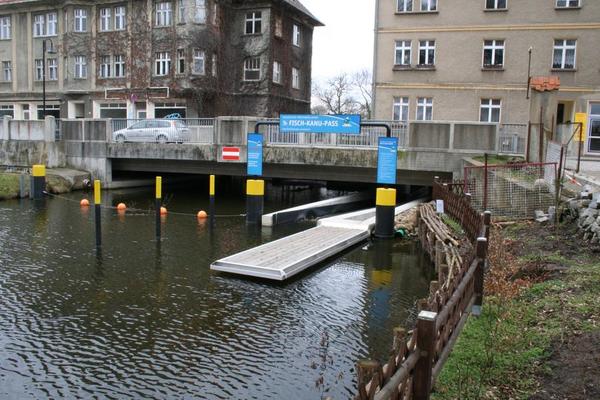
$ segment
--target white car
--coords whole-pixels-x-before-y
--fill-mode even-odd
[[[190,140],[190,131],[183,121],[174,119],[149,119],[140,121],[124,129],[113,132],[112,137],[113,141],[118,143],[131,142],[152,142],[164,144],[165,143],[182,143]]]

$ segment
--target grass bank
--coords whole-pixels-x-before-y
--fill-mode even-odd
[[[600,293],[600,249],[591,247],[578,238],[573,225],[560,226],[558,230],[530,223],[522,223],[502,228],[494,227],[490,248],[490,269],[486,278],[486,294],[482,316],[478,318],[470,317],[436,384],[434,399],[593,399],[600,398]]]
[[[0,200],[10,199],[18,197],[19,193],[19,174],[4,173],[0,173]]]

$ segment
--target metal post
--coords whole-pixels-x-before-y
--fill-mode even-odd
[[[526,146],[526,162],[529,163],[530,161],[530,155],[531,135],[531,121],[528,121],[528,128]]]
[[[42,74],[42,78],[43,100],[43,117],[45,120],[46,114],[46,50],[47,52],[46,44],[46,40],[42,40],[42,65],[43,69]]]
[[[215,179],[216,181],[215,175],[210,175],[209,192],[209,228],[214,228],[215,218],[215,188],[216,184]]]
[[[526,99],[530,99],[530,95],[531,75],[531,70],[532,52],[533,48],[531,46],[528,50],[528,60],[529,58],[528,65],[528,71],[527,90]]]
[[[262,222],[262,218],[264,203],[264,180],[247,180],[247,195],[246,199],[247,209],[246,222],[249,224],[254,224],[260,226]]]
[[[472,314],[476,316],[481,315],[481,311],[483,300],[484,283],[485,263],[487,255],[487,250],[488,240],[484,237],[479,237],[477,240],[476,257],[477,255],[477,268],[475,272],[474,281],[474,285],[475,299],[474,304],[472,308]]]
[[[488,202],[488,155],[486,152],[484,155],[484,183],[483,204],[483,208],[487,210]]]
[[[434,356],[436,333],[435,327],[436,323],[437,313],[428,311],[421,311],[418,316],[417,325],[417,350],[420,357],[415,367],[413,381],[413,400],[428,400],[430,396],[431,388],[433,360]]]
[[[156,215],[155,219],[156,223],[156,237],[157,241],[160,241],[161,235],[161,217],[162,195],[162,179],[161,175],[156,177],[155,199],[155,203]]]
[[[579,173],[580,171],[581,158],[583,143],[584,138],[583,125],[580,121],[578,124],[579,134],[579,139],[578,152],[577,165],[576,172]]]
[[[538,161],[539,163],[543,163],[543,151],[544,133],[543,112],[544,109],[542,105],[542,107],[540,107],[540,125],[539,130],[538,157],[539,157]]]
[[[95,221],[96,243],[96,247],[100,249],[102,241],[101,238],[101,182],[98,180],[94,180],[94,193],[95,215]]]
[[[32,192],[30,195],[31,198],[35,200],[43,199],[46,183],[46,167],[43,165],[34,165],[32,168]]]

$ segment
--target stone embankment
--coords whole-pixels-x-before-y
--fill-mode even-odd
[[[577,225],[579,229],[583,234],[583,239],[593,244],[600,243],[600,191],[592,192],[592,186],[586,186],[576,199],[572,199],[568,201],[568,212],[572,218],[577,219]]]
[[[46,189],[49,193],[58,194],[67,193],[76,190],[81,190],[90,185],[91,179],[90,173],[71,169],[58,168],[56,169],[47,169],[46,184]],[[7,170],[0,173],[0,200],[29,197],[30,189],[30,176],[29,171],[23,170]]]

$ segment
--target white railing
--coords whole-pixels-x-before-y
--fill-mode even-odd
[[[266,129],[265,140],[267,144],[282,146],[303,146],[326,147],[355,147],[376,148],[378,144],[378,138],[386,135],[386,129],[382,127],[362,127],[360,134],[313,133],[292,132],[290,133],[281,133],[277,125],[269,125]],[[407,142],[408,124],[397,121],[366,121],[369,122],[381,122],[389,124],[392,130],[392,137],[397,137],[399,140],[399,148],[405,148]]]
[[[183,142],[188,143],[212,144],[214,139],[214,118],[187,118],[183,119],[112,119],[109,129],[109,141],[114,141],[116,132],[130,128],[140,122],[149,121],[179,121],[189,130],[189,134],[184,138]],[[154,135],[150,134],[145,137],[141,136],[134,141],[149,142],[156,142],[155,137],[160,136],[161,128],[149,129],[156,132]]]

